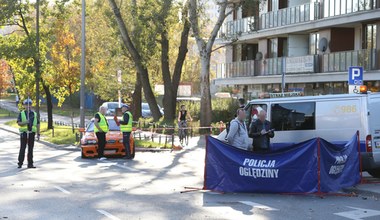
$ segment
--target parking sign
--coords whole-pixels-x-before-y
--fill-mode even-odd
[[[351,85],[363,85],[363,67],[349,67],[348,76],[349,74],[348,84]]]

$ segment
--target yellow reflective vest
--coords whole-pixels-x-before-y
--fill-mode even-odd
[[[100,121],[98,123],[99,126],[103,132],[107,133],[109,131],[109,127],[108,122],[104,115],[102,113],[98,112],[97,114],[99,115],[100,119]],[[95,134],[97,132],[99,132],[98,128],[94,125],[94,130]]]
[[[32,112],[34,113],[34,118],[32,126],[32,132],[37,132],[37,114],[36,112]],[[22,111],[21,114],[21,122],[23,123],[27,122],[27,118],[26,111]],[[28,125],[21,125],[19,129],[20,134],[21,133],[29,131],[28,130]]]
[[[132,132],[132,119],[133,121],[132,114],[128,111],[126,112],[125,112],[123,116],[123,121],[124,119],[124,115],[126,114],[130,115],[129,116],[128,124],[123,125],[122,123],[120,126],[121,133],[122,132]]]

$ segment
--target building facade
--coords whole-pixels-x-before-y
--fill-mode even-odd
[[[216,78],[213,82],[217,88],[231,87],[238,96],[243,96],[247,99],[264,96],[283,90],[287,92],[297,91],[307,95],[348,93],[348,67],[353,66],[362,66],[364,70],[364,81],[371,91],[379,91],[380,84],[380,0],[262,0],[246,4],[231,13],[220,30],[217,43],[226,46],[226,58],[225,63],[218,63]]]

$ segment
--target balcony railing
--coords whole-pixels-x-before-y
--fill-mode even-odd
[[[271,58],[257,61],[253,60],[247,61],[236,62],[220,64],[217,67],[217,78],[247,77],[257,76],[278,75],[282,74],[283,71],[290,74],[295,73],[314,73],[317,69],[318,64],[316,56],[311,55],[307,56],[295,57],[287,57]]]
[[[218,64],[217,67],[217,78],[227,78],[238,77],[257,76],[257,74],[255,75],[255,71],[257,73],[259,72],[254,68],[258,68],[259,65],[258,65],[260,61],[248,60],[250,61],[244,61],[228,63]]]
[[[373,50],[369,50],[363,49],[365,50],[349,51],[330,53],[322,55],[322,72],[340,72],[347,71],[350,66],[362,66],[366,70],[372,70],[376,68],[376,50],[372,49]]]
[[[366,71],[378,69],[377,62],[377,54],[375,49],[371,49],[369,50],[348,51],[332,53],[321,55],[311,55],[296,57],[286,57],[272,58],[255,61],[246,61],[227,63],[217,65],[217,78],[251,77],[256,76],[281,75],[284,70],[286,74],[312,73],[343,72],[348,71],[349,66],[362,66]]]
[[[318,2],[300,5],[286,8],[262,14],[260,17],[251,17],[225,22],[222,26],[218,37],[222,39],[229,39],[247,33],[254,31],[267,29],[306,22],[330,17],[359,12],[362,11],[378,9],[380,6],[377,0],[324,0],[323,3]]]
[[[246,18],[230,21],[225,22],[222,26],[219,32],[219,36],[218,37],[223,39],[226,38],[231,38],[242,35],[244,33],[248,33],[257,30],[257,25],[255,22],[255,18],[253,17],[246,17]]]
[[[311,4],[306,4],[282,9],[266,13],[261,15],[260,22],[260,29],[265,29],[278,27],[287,25],[300,23],[318,19],[319,17],[319,3],[309,3]]]

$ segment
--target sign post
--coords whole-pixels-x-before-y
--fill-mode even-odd
[[[360,93],[360,86],[363,85],[363,77],[364,73],[363,71],[363,67],[356,67],[352,66],[354,67],[349,67],[348,74],[348,80],[349,90],[349,94],[358,93]]]

